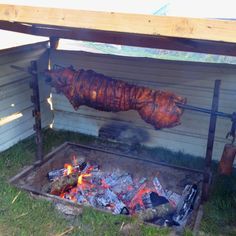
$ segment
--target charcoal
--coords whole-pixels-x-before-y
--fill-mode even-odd
[[[152,208],[153,206],[150,195],[150,193],[145,193],[142,197],[143,205],[144,203],[145,208]]]
[[[155,192],[151,192],[150,195],[150,199],[152,207],[156,207],[156,206],[168,203],[168,201],[165,197],[161,196],[160,196],[156,193]]]
[[[101,186],[102,184],[102,180],[99,174],[96,173],[92,175],[92,178],[91,183],[96,186]]]
[[[162,225],[166,227],[179,226],[180,224],[176,222],[172,219],[165,219],[164,225]]]
[[[116,214],[121,214],[122,212],[123,210],[124,212],[125,204],[121,201],[117,201],[115,204],[115,206],[113,210],[113,213]]]
[[[88,203],[92,206],[95,207],[97,207],[96,200],[96,199],[95,195],[88,195],[87,198]]]
[[[170,190],[166,190],[166,197],[173,206],[176,207],[179,201],[180,201],[181,195],[178,194]]]
[[[112,210],[114,214],[120,214],[123,208],[126,207],[124,203],[120,200],[118,198],[116,194],[114,193],[109,189],[105,189],[103,193],[103,194],[98,195],[97,194],[96,199],[98,206],[103,207],[111,206],[112,204]]]
[[[92,169],[91,173],[95,173],[99,171],[100,171],[100,169],[98,165],[93,165],[93,169]]]
[[[86,162],[82,164],[82,168],[83,167],[81,171],[83,173],[91,172],[89,170],[89,168],[93,167],[89,164],[91,163]]]
[[[82,162],[79,166],[80,167],[80,171],[82,171],[86,168],[87,164],[86,162]]]
[[[158,218],[157,218],[153,220],[149,221],[150,222],[157,225],[165,227],[179,226],[179,224],[172,219],[173,214],[170,214],[164,217]]]
[[[84,205],[110,210],[115,214],[120,214],[129,215],[138,212],[139,218],[146,221],[155,220],[162,224],[167,220],[166,216],[172,212],[173,212],[173,205],[171,201],[168,198],[176,200],[179,195],[173,192],[164,189],[156,176],[152,182],[147,182],[147,177],[137,178],[133,179],[129,173],[119,170],[110,173],[101,171],[96,163],[89,163],[82,160],[79,165],[72,168],[78,167],[78,171],[64,177],[65,168],[50,172],[51,179],[55,180],[51,183],[51,193]],[[173,221],[173,218],[168,218],[170,222]],[[80,175],[83,179],[79,178],[79,184],[78,179]]]
[[[140,211],[144,210],[142,206],[140,204],[136,204],[135,207],[134,212],[142,212]]]
[[[197,185],[193,184],[195,185],[186,185],[182,193],[179,203],[178,203],[176,212],[174,216],[173,215],[173,220],[181,225],[183,225],[186,223],[188,215],[192,212],[194,203],[197,195]]]
[[[124,202],[129,202],[133,199],[136,194],[140,189],[141,187],[142,189],[145,185],[144,183],[146,182],[147,178],[144,177],[142,178],[138,181],[138,183],[133,186],[133,185],[134,184],[130,185],[134,187],[133,188],[133,189],[126,191],[127,192],[122,195],[122,200],[126,201]]]
[[[121,171],[118,171],[114,172],[107,176],[106,175],[104,179],[106,183],[107,184],[112,187],[112,186],[116,185],[119,180],[119,178],[122,178],[120,177],[124,175],[128,175],[127,173],[123,174],[119,172]]]
[[[85,159],[84,157],[76,157],[78,158],[73,158],[72,162],[73,164],[73,166],[84,166],[86,164]]]
[[[47,176],[50,181],[56,180],[55,179],[60,177],[64,175],[66,169],[64,168],[61,169],[53,170],[49,172],[48,172]]]
[[[126,207],[122,208],[122,209],[120,213],[121,214],[125,215],[129,215],[129,211],[127,207]]]
[[[126,192],[128,188],[128,186],[132,185],[133,183],[132,177],[128,174],[126,175],[124,175],[119,178],[118,179],[116,184],[111,187],[111,188],[115,193],[119,193]]]
[[[146,177],[142,177],[139,181],[139,185],[145,183],[147,179]]]
[[[133,181],[131,175],[128,173],[120,173],[120,171],[117,171],[107,176],[104,176],[104,181],[108,187],[109,186],[112,190],[112,191],[119,194],[123,192],[127,192],[128,188],[128,186],[133,185]]]
[[[79,194],[78,193],[76,199],[77,197],[77,201],[79,204],[83,204],[87,202],[87,199],[83,196],[85,195]]]
[[[130,202],[133,198],[135,195],[137,191],[137,189],[133,189],[129,191],[128,191],[121,196],[122,200],[126,202]]]
[[[153,182],[155,189],[159,196],[163,196],[166,197],[166,193],[160,182],[157,177],[154,177]]]

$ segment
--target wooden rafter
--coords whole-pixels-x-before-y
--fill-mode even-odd
[[[43,36],[75,39],[96,42],[112,43],[116,44],[156,48],[185,51],[227,55],[236,56],[236,21],[200,19],[173,17],[116,13],[61,9],[53,8],[34,7],[11,5],[0,4],[0,28],[14,31]]]
[[[153,37],[148,35],[142,35],[126,33],[120,33],[114,32],[72,28],[48,27],[36,25],[26,25],[18,23],[13,23],[4,21],[0,21],[0,28],[5,30],[9,30],[17,32],[41,36],[71,39],[93,42],[109,43],[114,44],[133,46],[162,49],[183,51],[203,53],[223,55],[236,56],[236,44],[232,43],[219,42],[215,41],[197,40],[178,38],[159,37],[157,36]]]

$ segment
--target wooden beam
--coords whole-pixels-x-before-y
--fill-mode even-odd
[[[9,30],[17,32],[36,35],[41,36],[71,39],[95,42],[107,43],[123,45],[143,47],[152,48],[183,51],[203,53],[223,55],[236,56],[236,43],[229,43],[212,41],[200,40],[195,40],[179,38],[172,38],[155,36],[125,33],[85,29],[66,28],[54,27],[48,27],[36,25],[26,25],[18,23],[14,23],[5,21],[0,21],[0,29]]]
[[[22,22],[26,23],[47,25],[68,27],[97,30],[136,34],[169,37],[206,40],[229,42],[236,43],[236,21],[221,20],[201,19],[178,17],[172,17],[148,15],[131,14],[108,12],[102,12],[78,10],[36,7],[0,4],[0,20],[15,22]]]

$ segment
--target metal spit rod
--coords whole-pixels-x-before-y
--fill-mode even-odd
[[[214,115],[226,118],[232,118],[232,114],[216,111],[215,112],[210,109],[202,108],[195,106],[185,104],[177,103],[177,106],[184,109],[200,112]]]

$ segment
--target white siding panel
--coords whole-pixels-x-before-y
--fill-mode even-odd
[[[188,104],[195,105],[206,108],[211,108],[214,84],[215,79],[219,79],[222,81],[221,86],[219,110],[231,113],[236,110],[236,104],[232,101],[236,101],[236,66],[223,64],[214,64],[158,60],[145,58],[136,58],[96,54],[91,53],[67,51],[53,51],[51,53],[51,63],[66,66],[72,65],[76,68],[92,69],[97,72],[102,73],[113,78],[152,88],[171,91],[188,98]],[[142,143],[148,146],[159,146],[168,148],[176,151],[180,150],[194,155],[201,156],[205,156],[209,123],[209,116],[205,114],[189,111],[186,110],[182,118],[182,125],[169,129],[164,129],[160,131],[154,130],[152,126],[146,123],[141,119],[136,111],[120,112],[116,113],[102,112],[83,106],[76,111],[72,107],[65,97],[61,95],[53,93],[54,120],[54,129],[63,129],[82,132],[87,134],[98,135],[99,129],[108,123],[115,122],[126,124],[142,129],[148,133],[148,139]],[[231,124],[229,120],[220,118],[217,122],[216,136],[213,156],[215,160],[219,160],[226,142],[225,137],[230,128]]]
[[[32,135],[34,133],[33,129],[34,119],[32,119],[32,111],[33,107],[32,106],[25,110],[21,112],[23,116],[5,125],[0,127],[0,146],[5,144],[6,143],[10,143],[11,140],[17,137],[21,137],[21,134],[27,132],[30,130]],[[51,113],[46,104],[47,103],[42,103],[41,105],[42,119],[42,126],[44,127],[48,125],[52,120],[52,118],[46,114]]]
[[[32,115],[33,106],[30,99],[33,91],[29,88],[29,83],[30,77],[28,73],[16,70],[10,67],[13,65],[19,66],[27,69],[30,65],[30,61],[34,60],[38,60],[38,70],[43,70],[47,68],[48,58],[47,43],[39,43],[0,51],[0,119],[10,116],[16,113],[21,113],[22,116],[10,122],[0,126],[0,151],[3,151],[19,141],[34,133],[33,129],[34,119]],[[42,123],[42,127],[48,126],[52,121],[53,115],[47,100],[50,93],[50,89],[40,77],[39,79],[40,97],[41,105]]]

